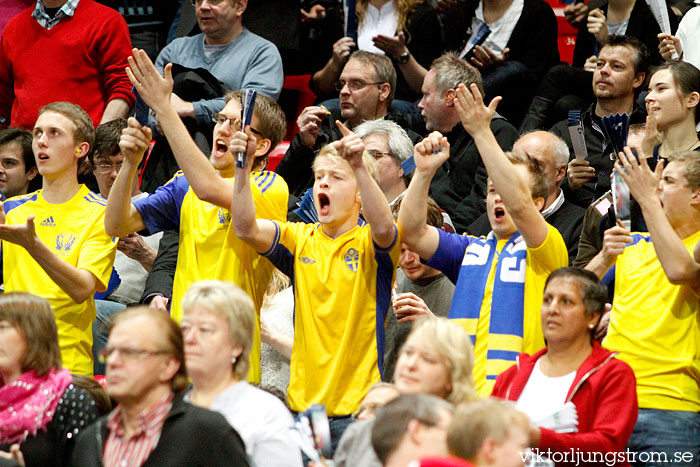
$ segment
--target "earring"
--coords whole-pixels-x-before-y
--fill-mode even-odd
[[[233,365],[234,364],[235,364],[237,360],[237,357],[233,356],[231,360]]]
[[[591,331],[594,327],[594,324],[590,323],[589,322],[588,327]]]

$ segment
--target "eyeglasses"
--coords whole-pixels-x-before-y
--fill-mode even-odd
[[[207,2],[210,6],[214,6],[218,5],[224,1],[226,0],[207,0]],[[203,4],[204,0],[191,0],[191,4],[194,6],[200,6]]]
[[[154,351],[129,347],[104,347],[99,354],[99,361],[104,364],[114,352],[118,352],[122,359],[129,361],[141,360],[147,356],[150,356],[164,354],[168,354],[169,352],[162,350]]]
[[[372,85],[378,85],[384,83],[378,82],[366,83],[362,81],[358,80],[352,80],[348,82],[341,80],[334,83],[335,90],[340,91],[347,85],[349,90],[352,92],[360,90],[367,86]]]
[[[94,165],[94,169],[96,172],[104,174],[109,173],[113,170],[114,170],[115,168],[118,173],[121,169],[123,164],[124,163],[121,162],[114,164],[104,164]]]
[[[220,113],[213,114],[214,121],[221,126],[228,122],[232,128],[237,129],[235,130],[241,129],[241,121],[239,117],[228,117]],[[253,133],[259,136],[263,136],[261,132],[255,129],[251,126],[250,128]]]
[[[382,152],[378,150],[372,149],[366,151],[375,159],[378,160],[382,158],[387,156],[389,157],[393,157],[391,153],[386,152]]]

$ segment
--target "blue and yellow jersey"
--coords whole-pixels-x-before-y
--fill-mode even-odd
[[[109,280],[116,252],[116,239],[106,234],[104,224],[106,200],[90,191],[82,184],[77,194],[67,202],[60,204],[52,204],[44,200],[41,190],[22,196],[12,198],[5,202],[6,223],[12,225],[25,224],[28,216],[33,215],[36,233],[40,240],[60,258],[78,269],[89,271],[97,280],[97,291],[104,291]],[[2,245],[3,273],[6,292],[24,291],[46,298],[52,306],[56,318],[63,365],[73,373],[93,375],[92,341],[92,324],[96,316],[94,300],[92,296],[82,303],[75,303],[48,275],[23,247],[4,241]]]
[[[136,201],[134,205],[141,215],[147,231],[151,234],[163,230],[179,230],[179,249],[173,287],[173,295],[171,303],[171,316],[179,323],[182,317],[181,301],[190,284],[202,280],[225,280],[234,282],[249,294],[255,304],[257,315],[255,337],[250,359],[249,382],[260,382],[260,341],[259,318],[260,308],[273,271],[273,265],[235,235],[231,222],[231,214],[228,210],[200,200],[193,191],[182,172],[178,172],[168,183],[158,189],[156,193]],[[274,172],[263,171],[251,174],[251,184],[257,217],[283,221],[286,217],[288,198],[288,190],[286,182]]]
[[[609,350],[619,352],[618,358],[629,364],[636,376],[639,408],[646,408],[699,412],[700,408],[700,333],[698,321],[698,296],[690,287],[671,284],[665,274],[654,249],[650,233],[633,233],[633,241],[616,260],[616,264],[609,274],[614,274],[615,284],[615,293],[607,335],[602,345]],[[700,231],[682,240],[691,256],[695,245],[700,239]]]
[[[384,321],[390,306],[392,284],[400,253],[400,243],[397,239],[391,247],[385,250],[378,250],[373,242],[369,225],[359,225],[334,239],[324,233],[320,224],[288,223],[276,223],[276,238],[269,251],[265,253],[278,268],[293,280],[295,301],[295,330],[288,398],[292,410],[304,411],[313,403],[323,403],[330,416],[348,415],[356,411],[370,386],[380,380],[384,350]]]
[[[527,248],[524,270],[509,269],[511,281],[520,281],[525,286],[517,289],[523,294],[522,337],[513,335],[499,335],[495,336],[490,333],[491,325],[491,311],[497,265],[508,239],[498,240],[491,264],[484,263],[482,267],[489,269],[478,319],[455,319],[474,339],[475,360],[473,373],[477,391],[482,396],[490,396],[497,376],[515,363],[518,353],[534,354],[545,346],[541,323],[541,309],[544,287],[547,278],[552,271],[568,265],[568,252],[560,233],[549,224],[548,236],[538,248]],[[456,284],[468,249],[475,246],[476,237],[452,234],[439,230],[439,248],[426,264],[443,272]],[[454,308],[460,306],[460,300],[474,300],[458,286],[455,290],[450,317],[454,316]],[[489,347],[505,349],[501,351],[489,351]]]

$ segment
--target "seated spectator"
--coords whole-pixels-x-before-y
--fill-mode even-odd
[[[255,387],[246,382],[249,365],[249,358],[254,339],[256,316],[252,300],[236,284],[220,281],[201,281],[193,284],[184,295],[182,302],[183,316],[181,324],[185,348],[185,357],[192,388],[187,397],[189,403],[221,413],[240,435],[244,442],[250,466],[293,467],[302,465],[300,452],[290,430],[294,422],[289,410],[273,395]]]
[[[700,360],[697,291],[699,287],[700,266],[691,254],[700,240],[700,160],[696,151],[685,151],[669,155],[667,165],[658,164],[656,174],[649,169],[645,157],[640,157],[641,165],[629,149],[619,155],[623,165],[617,167],[630,189],[631,196],[638,202],[650,233],[631,233],[618,225],[605,231],[603,248],[586,267],[600,277],[607,275],[606,281],[614,280],[615,294],[607,334],[602,344],[608,350],[619,353],[619,358],[629,364],[636,374],[639,409],[637,421],[628,444],[630,451],[640,453],[654,453],[672,459],[684,456],[677,465],[696,466],[700,457],[700,390],[697,366]]]
[[[423,97],[418,105],[425,122],[425,127],[429,132],[438,131],[448,139],[451,147],[450,158],[438,170],[431,180],[430,193],[437,204],[449,214],[455,225],[457,232],[461,233],[485,211],[485,201],[487,189],[487,175],[474,140],[460,122],[460,116],[455,105],[455,97],[458,86],[476,84],[483,95],[482,78],[480,72],[453,53],[446,53],[433,62],[423,81],[422,90]],[[496,113],[489,125],[503,151],[511,149],[518,136],[517,130],[502,117]]]
[[[399,396],[400,393],[398,389],[394,384],[384,382],[380,382],[375,384],[370,388],[362,401],[358,410],[354,416],[357,420],[367,420],[375,417],[377,411],[387,403]]]
[[[221,415],[183,402],[183,392],[187,385],[187,378],[182,334],[177,324],[164,313],[154,312],[143,306],[121,311],[113,316],[108,343],[102,354],[107,366],[106,380],[109,396],[120,404],[110,413],[89,426],[78,439],[71,464],[77,467],[125,464],[129,466],[154,465],[213,465],[248,466],[244,445],[240,437]]]
[[[517,140],[513,147],[513,152],[520,152],[536,159],[541,163],[548,185],[548,193],[541,211],[544,218],[559,231],[567,247],[570,263],[576,258],[585,209],[567,200],[561,187],[566,177],[566,171],[569,158],[569,150],[567,144],[560,138],[552,133],[541,131],[534,131],[524,135]],[[469,233],[476,236],[487,235],[491,228],[487,217],[485,213],[467,228]]]
[[[363,141],[337,120],[337,125],[343,135],[342,139],[326,146],[318,153],[313,164],[315,176],[313,195],[319,223],[310,224],[257,219],[249,179],[257,139],[248,128],[233,135],[230,151],[247,152],[246,167],[237,169],[231,206],[232,224],[237,235],[294,281],[295,311],[295,329],[288,399],[292,411],[304,411],[313,403],[323,403],[329,416],[332,452],[370,385],[381,380],[384,322],[391,298],[391,289],[399,256],[398,233],[385,197],[378,185],[377,161],[365,151]],[[367,222],[360,222],[360,208]]]
[[[682,18],[675,35],[667,33],[660,33],[658,36],[659,43],[658,48],[662,57],[667,61],[681,60],[700,68],[700,36],[697,35],[700,30],[700,8],[693,7]]]
[[[32,183],[38,175],[38,171],[32,148],[32,132],[18,128],[0,129],[0,191],[4,199],[23,195],[30,191],[30,185],[36,190],[40,185],[41,176]]]
[[[623,35],[634,38],[646,47],[651,65],[660,65],[663,61],[658,50],[657,36],[661,31],[658,23],[646,2],[633,0],[611,0],[600,6],[591,8],[587,13],[587,21],[578,28],[572,65],[564,64],[553,67],[544,77],[530,106],[520,131],[525,132],[535,129],[546,129],[554,122],[567,118],[568,110],[588,107],[594,100],[594,95],[587,86],[591,79],[591,73],[595,71],[598,57],[612,35]],[[671,27],[674,32],[678,24],[677,16],[667,7]]]
[[[377,160],[379,172],[379,186],[391,207],[404,194],[410,180],[410,174],[405,174],[401,164],[413,155],[413,143],[407,133],[396,123],[386,119],[366,120],[353,130],[362,139],[368,153]]]
[[[474,376],[479,393],[486,396],[490,393],[497,376],[515,362],[516,355],[521,352],[536,352],[545,346],[539,319],[540,298],[547,275],[552,271],[568,264],[566,245],[558,231],[544,220],[540,212],[547,194],[547,181],[538,160],[522,154],[503,152],[490,128],[490,121],[495,112],[498,98],[485,107],[477,85],[472,83],[470,91],[460,83],[455,101],[463,125],[473,137],[489,176],[486,204],[492,231],[485,237],[465,236],[447,233],[426,223],[425,213],[429,182],[436,171],[450,156],[450,143],[437,131],[415,147],[416,170],[399,212],[399,225],[403,241],[429,265],[445,273],[456,286],[449,314],[449,319],[455,319],[472,337],[476,350]]]
[[[173,296],[170,308],[171,316],[178,322],[181,317],[180,302],[189,285],[200,280],[230,280],[245,289],[259,309],[274,268],[232,231],[231,208],[234,175],[241,172],[236,167],[236,157],[229,147],[236,129],[240,128],[241,94],[237,90],[226,95],[226,107],[217,115],[213,135],[215,145],[207,159],[187,132],[170,99],[172,88],[171,64],[165,67],[166,79],[160,76],[153,64],[143,51],[135,51],[129,67],[130,77],[139,93],[157,112],[164,132],[172,142],[173,152],[183,170],[155,193],[131,203],[130,195],[138,167],[150,142],[150,130],[131,118],[120,140],[124,165],[113,184],[107,204],[106,228],[117,237],[144,230],[151,234],[161,231],[176,230],[179,234],[176,267],[173,273]],[[269,152],[280,142],[286,127],[284,113],[272,99],[260,94],[256,99],[250,127],[259,137],[259,144],[249,156],[255,172],[247,175],[252,179],[255,203],[262,216],[278,220],[285,219],[288,193],[285,181],[273,172],[260,170],[266,163]],[[250,382],[260,382],[260,333],[256,330],[249,376]],[[166,256],[171,253],[166,249],[158,252]]]
[[[572,433],[562,433],[543,427],[533,429],[530,434],[530,445],[536,448],[535,454],[568,452],[572,449],[582,453],[621,454],[624,450],[636,420],[637,408],[635,377],[629,365],[615,358],[613,353],[600,347],[593,337],[607,300],[607,290],[590,271],[574,268],[564,268],[551,273],[545,285],[541,314],[542,330],[548,346],[534,355],[520,354],[518,363],[498,377],[492,396],[517,402],[516,408],[526,413],[534,424],[563,408],[566,403],[573,402],[577,415],[577,431]]]
[[[537,84],[551,67],[559,63],[559,53],[557,43],[557,21],[551,6],[542,0],[512,0],[505,2],[490,0],[466,0],[457,2],[457,6],[443,21],[445,25],[448,50],[460,51],[460,58],[467,52],[463,46],[474,37],[483,25],[489,26],[490,32],[483,43],[475,47],[468,56],[484,77],[484,94],[489,100],[497,96],[504,96],[501,112],[514,125],[518,126],[536,89]]]
[[[419,99],[419,94],[425,68],[443,52],[443,35],[436,11],[427,0],[358,0],[356,3],[357,37],[343,37],[334,42],[332,56],[322,69],[314,73],[310,84],[313,90],[323,98],[332,96],[334,82],[338,79],[352,49],[357,49],[386,56],[391,59],[397,76],[396,91],[392,107],[406,116],[419,121],[418,112],[413,102]],[[326,28],[338,29],[326,24]]]
[[[153,235],[144,237],[135,232],[124,236],[118,240],[113,273],[118,279],[117,287],[110,294],[95,301],[96,311],[96,318],[93,324],[93,355],[99,355],[102,348],[106,345],[110,316],[130,304],[138,302],[143,290],[145,281],[155,258],[162,233],[159,232]],[[104,199],[108,198],[113,184],[122,166],[124,157],[119,147],[119,141],[123,129],[127,128],[127,121],[121,118],[99,125],[96,130],[95,146],[88,157],[99,188],[99,193]],[[138,189],[138,178],[135,177],[130,195],[132,202],[147,196]],[[104,365],[95,358],[94,374],[104,375]]]
[[[643,148],[646,155],[651,156],[650,146],[655,143],[654,123],[662,142],[658,147],[654,147],[653,159],[666,158],[673,153],[691,150],[700,151],[700,141],[695,127],[700,121],[700,113],[698,106],[700,99],[700,70],[691,64],[684,62],[671,62],[656,68],[652,74],[649,83],[649,91],[645,99],[650,118],[650,142]]]
[[[446,433],[453,415],[454,407],[449,403],[435,396],[424,394],[412,394],[401,396],[383,407],[378,413],[371,431],[371,442],[381,466],[388,467],[403,467],[409,465],[412,461],[423,457],[447,454]]]
[[[647,48],[634,37],[611,35],[599,53],[593,77],[593,91],[597,101],[581,114],[587,153],[586,160],[576,159],[566,119],[553,126],[551,131],[566,141],[569,146],[571,157],[567,171],[567,181],[563,187],[566,198],[578,205],[585,208],[610,189],[610,178],[615,157],[612,144],[606,140],[601,130],[601,117],[618,113],[628,113],[630,124],[644,123],[645,111],[635,103],[635,99],[643,88],[648,76],[649,58]]]
[[[459,325],[444,318],[425,318],[417,322],[402,349],[395,369],[394,382],[400,394],[429,394],[456,404],[472,401],[476,398],[472,373],[473,367],[473,350],[469,337]],[[370,435],[374,421],[370,419],[351,424],[341,440],[334,461],[336,467],[361,465],[369,467],[381,465],[380,460],[375,457],[369,449]]]
[[[529,444],[529,435],[531,427],[530,421],[526,415],[510,405],[494,399],[484,399],[458,406],[447,431],[447,442],[449,453],[460,459],[468,460],[478,467],[522,467],[526,452],[526,448]],[[420,467],[435,465],[421,461]]]
[[[296,208],[296,202],[306,189],[312,186],[314,181],[312,165],[316,152],[325,145],[342,138],[342,134],[335,125],[336,119],[342,118],[345,125],[351,130],[364,121],[382,118],[396,122],[405,128],[405,120],[399,112],[389,110],[396,88],[396,74],[390,61],[387,57],[363,51],[356,51],[349,58],[336,84],[340,99],[340,115],[319,106],[311,106],[304,109],[297,120],[299,132],[293,140],[276,170],[289,184],[290,198],[290,211]],[[412,135],[412,140],[418,140],[417,135]]]
[[[0,237],[3,241],[1,250],[5,290],[30,292],[48,299],[52,307],[57,324],[63,364],[73,373],[92,375],[94,365],[92,352],[92,326],[95,316],[94,293],[106,291],[116,251],[117,240],[105,233],[105,200],[77,182],[78,162],[90,152],[94,143],[95,128],[88,114],[77,105],[67,102],[54,102],[42,107],[33,130],[33,149],[43,184],[41,190],[6,201],[0,209]]]
[[[392,304],[392,312],[388,316],[385,326],[386,337],[383,380],[389,381],[393,380],[396,363],[404,343],[410,332],[415,320],[427,315],[447,317],[455,288],[453,283],[441,272],[422,263],[418,255],[402,242],[399,263],[399,269],[396,279],[396,295]],[[427,204],[428,210],[426,219],[427,224],[439,228],[443,227],[443,217],[439,207],[433,200],[429,199]],[[399,199],[392,208],[393,215],[397,220],[402,200]]]
[[[0,124],[32,129],[42,107],[52,102],[67,101],[81,106],[95,123],[103,123],[119,117],[126,117],[133,106],[135,98],[125,72],[131,45],[127,24],[117,12],[92,0],[69,1],[65,0],[37,0],[33,8],[27,8],[7,23],[0,38]],[[41,64],[41,73],[37,69],[37,64]]]
[[[0,296],[0,380],[0,458],[7,455],[3,452],[18,444],[26,466],[69,466],[77,434],[85,428],[99,416],[95,403],[86,390],[73,383],[70,371],[62,366],[55,318],[50,305],[45,299],[24,292],[12,292]]]

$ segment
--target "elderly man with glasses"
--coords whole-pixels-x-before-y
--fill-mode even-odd
[[[396,73],[390,59],[384,56],[362,51],[356,51],[350,56],[335,86],[339,92],[340,114],[328,111],[324,106],[311,106],[304,109],[297,120],[299,131],[276,170],[288,182],[290,194],[290,211],[296,208],[296,202],[306,189],[312,186],[314,178],[311,165],[316,151],[326,144],[340,139],[342,135],[335,125],[335,119],[342,120],[348,128],[353,129],[364,121],[382,119],[393,121],[406,130],[414,144],[419,140],[419,136],[408,128],[408,124],[400,113],[388,110],[394,98],[396,83]]]
[[[108,344],[100,356],[107,364],[107,384],[109,396],[120,404],[108,415],[98,420],[85,430],[78,439],[72,462],[73,466],[102,466],[183,465],[200,466],[209,465],[248,466],[244,445],[239,435],[220,414],[193,406],[182,400],[187,383],[182,335],[178,325],[168,315],[140,307],[123,311],[114,316]]]

